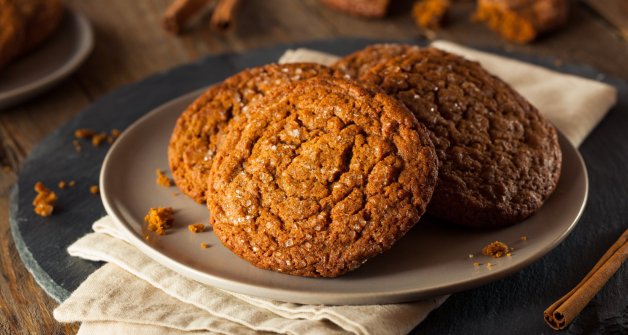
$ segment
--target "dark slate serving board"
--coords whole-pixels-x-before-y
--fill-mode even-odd
[[[305,47],[343,55],[378,41],[359,39],[336,39],[278,46],[246,53],[209,56],[196,62],[153,75],[139,82],[122,87],[98,100],[72,120],[52,133],[35,148],[24,163],[18,182],[12,192],[10,218],[12,233],[21,258],[38,283],[56,300],[63,301],[84,279],[102,264],[68,256],[66,247],[91,230],[91,224],[106,213],[99,198],[89,193],[89,186],[98,184],[100,167],[109,145],[94,148],[85,142],[81,153],[75,153],[72,143],[74,129],[87,128],[105,131],[115,128],[123,130],[141,116],[158,106],[183,94],[219,81],[241,69],[273,62],[288,48]],[[587,206],[580,221],[571,234],[554,250],[527,268],[502,280],[471,290],[454,294],[412,332],[418,334],[531,334],[554,333],[543,322],[542,311],[578,283],[604,252],[628,226],[628,82],[608,77],[586,66],[566,65],[556,68],[552,59],[520,55],[497,50],[490,51],[561,71],[608,82],[618,88],[619,101],[580,148],[589,172],[590,190]],[[628,267],[624,265],[564,333],[628,333]],[[76,180],[77,187],[57,191],[60,197],[52,217],[42,218],[34,214],[31,203],[35,195],[33,186],[37,180],[55,189],[59,180]],[[426,41],[408,41],[425,46]]]

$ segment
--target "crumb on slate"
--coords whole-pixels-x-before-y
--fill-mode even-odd
[[[54,204],[57,199],[56,193],[45,187],[41,182],[37,182],[34,188],[37,193],[37,195],[33,201],[34,211],[37,214],[43,217],[46,217],[51,215],[54,209]]]
[[[107,138],[107,134],[103,132],[96,134],[93,135],[91,139],[93,147],[94,146],[100,146]]]

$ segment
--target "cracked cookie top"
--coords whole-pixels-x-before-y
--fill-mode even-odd
[[[556,131],[552,125],[540,115],[537,109],[508,85],[482,68],[480,64],[434,48],[424,48],[410,51],[376,66],[359,78],[367,85],[382,89],[402,102],[429,131],[438,155],[439,167],[439,181],[427,212],[461,225],[480,227],[494,227],[512,224],[523,220],[539,209],[555,188],[559,178],[562,158]]]
[[[356,79],[368,72],[372,67],[385,62],[392,58],[403,55],[411,50],[419,50],[419,47],[414,45],[388,43],[390,44],[374,44],[346,56],[342,58],[332,65],[332,68],[338,70],[349,77],[349,78]]]
[[[182,114],[178,119],[170,140],[168,151],[169,164],[175,182],[182,192],[189,196],[199,203],[206,204],[206,195],[207,179],[213,158],[221,137],[221,131],[234,116],[242,113],[246,113],[248,104],[264,95],[271,89],[292,82],[310,78],[316,76],[331,76],[333,71],[329,68],[322,65],[307,63],[297,63],[293,64],[271,64],[245,70],[211,87],[192,103]]]
[[[425,211],[437,181],[437,166],[436,155],[427,131],[402,104],[378,90],[371,91],[341,78],[312,78],[276,90],[251,105],[249,113],[241,114],[231,121],[211,168],[208,199],[213,230],[223,244],[235,253],[258,267],[295,275],[318,277],[335,277],[358,267],[368,259],[388,249],[416,223]]]

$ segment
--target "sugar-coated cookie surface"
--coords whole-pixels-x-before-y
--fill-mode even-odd
[[[295,275],[318,277],[335,277],[358,267],[370,258],[388,249],[410,229],[424,213],[437,181],[437,164],[435,151],[427,131],[401,103],[379,91],[367,90],[345,79],[320,77],[294,83],[276,90],[250,105],[251,112],[235,117],[228,126],[221,148],[213,162],[209,184],[208,201],[214,233],[233,252],[258,267]]]
[[[205,195],[210,167],[221,137],[221,131],[233,117],[246,111],[249,103],[263,96],[272,88],[316,76],[330,76],[333,71],[329,68],[318,64],[303,63],[299,64],[271,64],[245,70],[211,87],[187,108],[178,119],[170,140],[168,151],[168,158],[174,181],[181,191],[199,203],[205,204],[207,199]]]
[[[480,64],[434,48],[411,50],[374,67],[360,77],[361,82],[384,90],[407,106],[417,119],[429,129],[439,160],[439,181],[427,212],[461,225],[480,227],[494,227],[512,224],[523,220],[539,209],[555,188],[559,178],[562,158],[556,131],[552,125],[540,115],[537,109],[507,84],[484,69]]]
[[[394,44],[376,44],[370,45],[365,48],[348,55],[340,59],[332,65],[333,68],[345,74],[351,78],[356,79],[367,72],[373,67],[379,64],[387,61],[392,58],[402,55],[411,50],[419,50],[418,46],[403,44]]]

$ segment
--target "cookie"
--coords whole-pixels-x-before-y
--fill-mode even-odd
[[[213,231],[226,247],[255,266],[293,275],[316,277],[336,277],[356,268],[370,258],[388,249],[416,223],[424,212],[437,181],[437,165],[435,152],[427,131],[402,104],[380,91],[370,91],[346,79],[321,77],[295,83],[278,89],[250,106],[252,112],[235,117],[228,127],[224,140],[211,168],[208,201]]]
[[[181,191],[199,203],[206,204],[205,194],[207,186],[207,178],[222,130],[232,117],[246,111],[249,103],[266,94],[268,90],[288,83],[317,76],[332,75],[333,71],[329,68],[318,64],[303,63],[299,64],[273,64],[245,70],[211,87],[187,108],[178,119],[170,140],[168,151],[169,165],[175,182]]]
[[[14,5],[12,0],[0,0],[0,69],[18,54],[24,38],[25,30],[25,23],[16,6]]]
[[[56,30],[63,16],[64,8],[59,0],[13,0],[20,11],[26,22],[26,32],[20,53],[26,53],[42,43]]]
[[[402,102],[429,131],[439,158],[439,181],[428,209],[428,213],[461,225],[477,227],[498,227],[513,224],[528,217],[540,208],[556,187],[559,178],[562,158],[556,131],[552,125],[540,115],[536,108],[504,82],[488,72],[478,63],[432,48],[410,51],[375,67],[361,78],[362,82],[382,89]]]
[[[410,50],[419,50],[418,46],[403,44],[373,44],[361,50],[357,51],[342,58],[332,65],[333,68],[345,74],[350,78],[357,79],[367,72],[373,67],[390,59],[404,54]]]
[[[59,0],[0,0],[0,68],[15,58],[28,52],[43,42],[56,30],[62,18],[63,10],[63,6]]]

